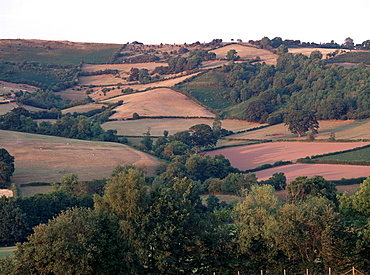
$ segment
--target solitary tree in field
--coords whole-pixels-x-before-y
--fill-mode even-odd
[[[319,124],[313,112],[305,110],[290,110],[286,116],[285,119],[285,125],[287,125],[289,129],[292,133],[297,134],[299,138],[300,137],[305,133],[311,129],[312,133],[317,134],[318,132]]]
[[[230,61],[235,61],[239,59],[240,58],[237,54],[237,51],[234,49],[230,49],[232,50],[229,50],[226,56],[226,59]]]

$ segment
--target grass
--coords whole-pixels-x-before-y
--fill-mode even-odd
[[[213,109],[225,109],[233,105],[231,101],[224,99],[225,95],[229,94],[230,88],[224,86],[223,81],[223,75],[215,71],[210,71],[206,73],[196,77],[189,82],[176,86],[181,91],[190,93],[193,96],[200,102],[205,105]]]
[[[323,160],[329,160],[348,161],[370,161],[370,148],[368,147],[354,151],[349,152],[345,152],[340,154],[330,156],[326,156],[318,159]]]
[[[0,247],[0,258],[6,256],[13,255],[13,252],[18,248],[15,246],[12,246],[8,247]]]
[[[87,43],[76,43],[65,41],[54,41],[32,40],[0,40],[0,60],[5,60],[9,62],[24,62],[22,61],[32,62],[52,64],[69,65],[71,64],[76,65],[83,61],[87,63],[107,63],[109,59],[121,46],[117,44]]]
[[[347,63],[345,62],[352,63],[364,63],[368,65],[370,65],[370,51],[365,51],[367,52],[349,52],[349,53],[337,56],[331,59],[330,58],[330,63]]]
[[[155,166],[159,164],[160,160],[123,144],[104,142],[79,140],[48,136],[0,130],[0,141],[1,147],[5,148],[11,155],[15,157],[15,164],[16,168],[11,180],[18,185],[23,183],[36,182],[54,182],[59,181],[62,176],[73,173],[77,175],[80,180],[88,180],[105,178],[109,178],[112,170],[118,165],[133,164],[137,166],[146,168],[149,174],[153,173]]]
[[[364,120],[335,120],[319,121],[319,132],[316,136],[316,140],[328,140],[332,131],[335,135],[336,140],[365,140],[370,139],[370,119],[366,119]],[[277,140],[284,140],[288,139],[292,140],[303,141],[307,139],[307,136],[303,136],[299,138],[294,134],[290,133],[287,126],[282,123],[254,131],[232,135],[230,138],[241,139],[258,139],[262,140],[266,139]]]

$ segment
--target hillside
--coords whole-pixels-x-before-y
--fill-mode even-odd
[[[142,116],[157,116],[190,117],[214,117],[214,114],[190,100],[184,95],[167,88],[159,88],[144,92],[125,95],[104,101],[102,102],[116,102],[123,99],[124,104],[115,109],[116,113],[109,118],[113,119],[123,119],[132,118],[134,112]]]
[[[122,144],[71,139],[24,133],[0,130],[0,141],[1,147],[6,149],[16,160],[16,169],[12,179],[14,183],[19,184],[33,182],[46,182],[50,183],[59,181],[62,176],[73,173],[77,175],[82,180],[90,180],[95,179],[108,178],[114,168],[118,165],[133,164],[147,169],[148,173],[153,173],[154,167],[160,163],[160,160]]]

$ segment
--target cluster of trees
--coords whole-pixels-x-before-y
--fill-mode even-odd
[[[77,117],[68,114],[58,119],[53,124],[48,121],[43,121],[38,124],[32,117],[33,113],[28,111],[21,107],[18,107],[9,112],[4,115],[0,116],[0,129],[5,130],[17,131],[64,137],[81,139],[120,142],[116,134],[117,130],[109,130],[105,131],[100,125],[88,117],[81,115]],[[108,109],[103,112],[109,112],[109,109]]]
[[[214,86],[223,86],[223,101],[229,101],[233,105],[248,101],[244,114],[244,119],[256,122],[266,122],[271,124],[283,122],[283,116],[289,109],[312,111],[317,119],[355,119],[366,118],[370,117],[369,108],[370,100],[368,92],[370,88],[370,72],[363,63],[353,68],[345,68],[336,64],[327,65],[326,60],[321,60],[322,54],[318,51],[313,51],[310,57],[299,54],[295,55],[288,53],[284,53],[278,58],[276,66],[269,66],[265,64],[235,63],[226,65],[222,68],[206,73],[210,78],[215,79]],[[191,81],[196,81],[196,77]],[[219,102],[220,107],[223,102]]]
[[[276,37],[270,40],[268,37],[264,37],[260,40],[249,40],[249,43],[259,46],[261,48],[270,50],[275,49],[282,45],[289,47],[314,47],[340,49],[338,48],[354,49],[355,47],[359,49],[369,49],[370,44],[368,39],[360,44],[355,44],[353,39],[349,37],[345,38],[344,42],[341,44],[336,43],[333,39],[331,42],[325,43],[320,43],[320,44],[313,42],[302,42],[299,40],[292,40],[286,39],[284,40],[280,37]]]
[[[187,177],[156,178],[151,182],[142,171],[132,166],[119,166],[114,170],[101,195],[93,195],[93,206],[76,206],[65,211],[47,222],[34,227],[33,232],[26,242],[20,243],[14,257],[2,258],[0,262],[0,272],[7,274],[188,274],[220,274],[243,273],[262,269],[280,273],[284,269],[291,273],[304,272],[307,268],[310,273],[324,273],[330,268],[336,273],[346,271],[353,266],[365,272],[369,270],[369,225],[370,217],[368,204],[370,179],[365,180],[354,196],[337,195],[335,185],[319,176],[298,178],[288,186],[288,200],[284,202],[278,201],[273,186],[256,183],[244,187],[244,201],[224,205],[212,194],[203,204],[200,195],[201,189],[196,181]],[[6,211],[13,214],[6,217],[19,223],[7,222],[8,226],[18,226],[19,232],[26,229],[27,223],[22,218],[35,218],[34,208],[26,206],[30,203],[40,207],[45,196],[65,196],[79,197],[77,177],[72,175],[65,178],[54,193],[21,199],[0,199],[0,216]],[[0,227],[5,232],[7,227]]]
[[[139,148],[144,151],[152,153],[160,157],[168,160],[177,155],[185,155],[187,152],[192,151],[198,152],[203,149],[209,149],[214,147],[217,143],[219,137],[227,134],[230,132],[222,128],[222,122],[217,118],[214,122],[212,127],[206,124],[198,124],[194,125],[187,130],[181,131],[169,136],[168,131],[164,131],[163,136],[158,138],[154,145],[150,133],[150,129],[145,133],[143,133],[143,138],[139,144]]]
[[[67,66],[36,63],[32,63],[24,61],[20,63],[4,62],[0,62],[0,79],[8,82],[28,84],[35,86],[45,90],[48,89],[56,92],[75,86],[78,82],[78,74],[81,70],[80,65],[76,66]]]
[[[155,62],[159,60],[160,58],[155,55],[147,54],[143,54],[145,55],[140,55],[124,58],[124,63],[140,63]]]
[[[179,73],[184,71],[197,69],[201,65],[202,61],[215,60],[217,54],[209,52],[205,50],[195,50],[191,51],[187,57],[179,56],[171,58],[168,62],[168,66],[162,66],[156,67],[153,73],[157,73],[161,75],[168,74],[172,74]]]
[[[11,246],[18,242],[22,242],[26,241],[28,236],[33,233],[33,228],[40,224],[46,223],[51,219],[62,211],[74,207],[93,207],[93,201],[92,196],[95,194],[102,195],[107,179],[87,181],[80,181],[76,175],[71,174],[62,177],[59,183],[53,183],[53,191],[43,194],[38,194],[28,197],[12,197],[8,198],[4,196],[0,198],[0,246]],[[0,268],[0,273],[2,273]]]
[[[15,168],[14,165],[14,157],[10,155],[8,151],[4,148],[0,148],[0,188],[5,188],[10,181],[10,177],[11,177],[13,173]]]

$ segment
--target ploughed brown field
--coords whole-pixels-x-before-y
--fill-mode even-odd
[[[220,149],[211,151],[206,154],[213,156],[220,153],[230,160],[231,164],[238,169],[245,170],[251,169],[264,164],[272,164],[279,160],[295,162],[298,158],[302,158],[309,156],[329,153],[332,152],[341,151],[363,146],[369,144],[370,142],[325,143],[305,142],[268,142],[270,143],[265,143],[245,146]]]
[[[294,164],[259,171],[255,173],[259,180],[265,180],[272,176],[274,173],[283,172],[287,179],[287,183],[288,183],[300,176],[304,176],[311,177],[315,175],[323,176],[327,180],[339,180],[343,178],[350,179],[348,178],[366,177],[370,177],[370,166],[343,165],[319,164]]]

